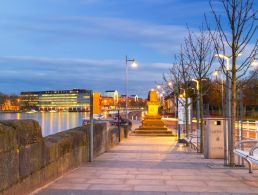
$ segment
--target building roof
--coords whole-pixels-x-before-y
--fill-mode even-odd
[[[117,92],[117,90],[109,90],[105,91],[106,93],[109,92]]]
[[[21,95],[36,94],[40,95],[41,94],[61,94],[76,93],[90,93],[91,91],[92,90],[80,89],[74,89],[70,90],[58,90],[42,91],[37,91],[25,92],[21,92]]]

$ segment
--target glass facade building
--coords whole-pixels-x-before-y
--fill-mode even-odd
[[[73,90],[69,90],[47,91],[25,92],[21,92],[21,107],[22,109],[33,108],[37,110],[48,111],[53,110],[62,111],[60,110],[75,111],[89,111],[90,107],[90,90],[80,89],[71,89]]]

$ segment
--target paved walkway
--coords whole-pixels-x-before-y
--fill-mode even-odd
[[[86,164],[77,169],[70,172],[55,182],[38,192],[39,195],[54,194],[67,194],[112,195],[132,195],[137,194],[150,195],[189,194],[244,194],[248,193],[253,194],[258,194],[258,171],[256,170],[253,174],[249,174],[247,169],[224,169],[220,166],[224,162],[220,160],[211,160],[203,159],[202,155],[189,151],[182,145],[177,145],[175,138],[167,137],[131,137],[123,143],[115,147],[110,151],[100,156],[92,163]]]

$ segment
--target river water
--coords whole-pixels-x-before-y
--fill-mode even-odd
[[[41,126],[42,130],[42,135],[45,136],[57,133],[58,132],[64,131],[72,128],[77,127],[82,125],[82,120],[89,117],[89,113],[83,112],[58,112],[54,113],[46,112],[38,112],[33,114],[25,113],[0,113],[0,120],[6,120],[19,119],[17,120],[24,119],[33,119],[37,121],[38,121]]]

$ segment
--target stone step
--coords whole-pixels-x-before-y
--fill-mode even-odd
[[[164,123],[162,122],[151,122],[153,123],[147,122],[142,122],[142,125],[145,125],[150,126],[155,125],[164,126]]]
[[[139,131],[141,132],[135,132],[135,131],[131,133],[131,135],[138,136],[173,136],[172,132],[167,131],[159,132],[145,132]]]
[[[169,130],[165,127],[141,127],[135,130],[141,130],[145,131],[156,130],[166,131]]]
[[[151,134],[168,134],[172,135],[172,131],[162,130],[151,130],[147,131],[143,130],[136,130],[132,132],[135,134],[142,134],[146,135]]]
[[[169,131],[160,129],[161,130],[134,130],[134,132],[148,133],[156,132],[160,133],[167,132],[171,132],[173,131]]]

